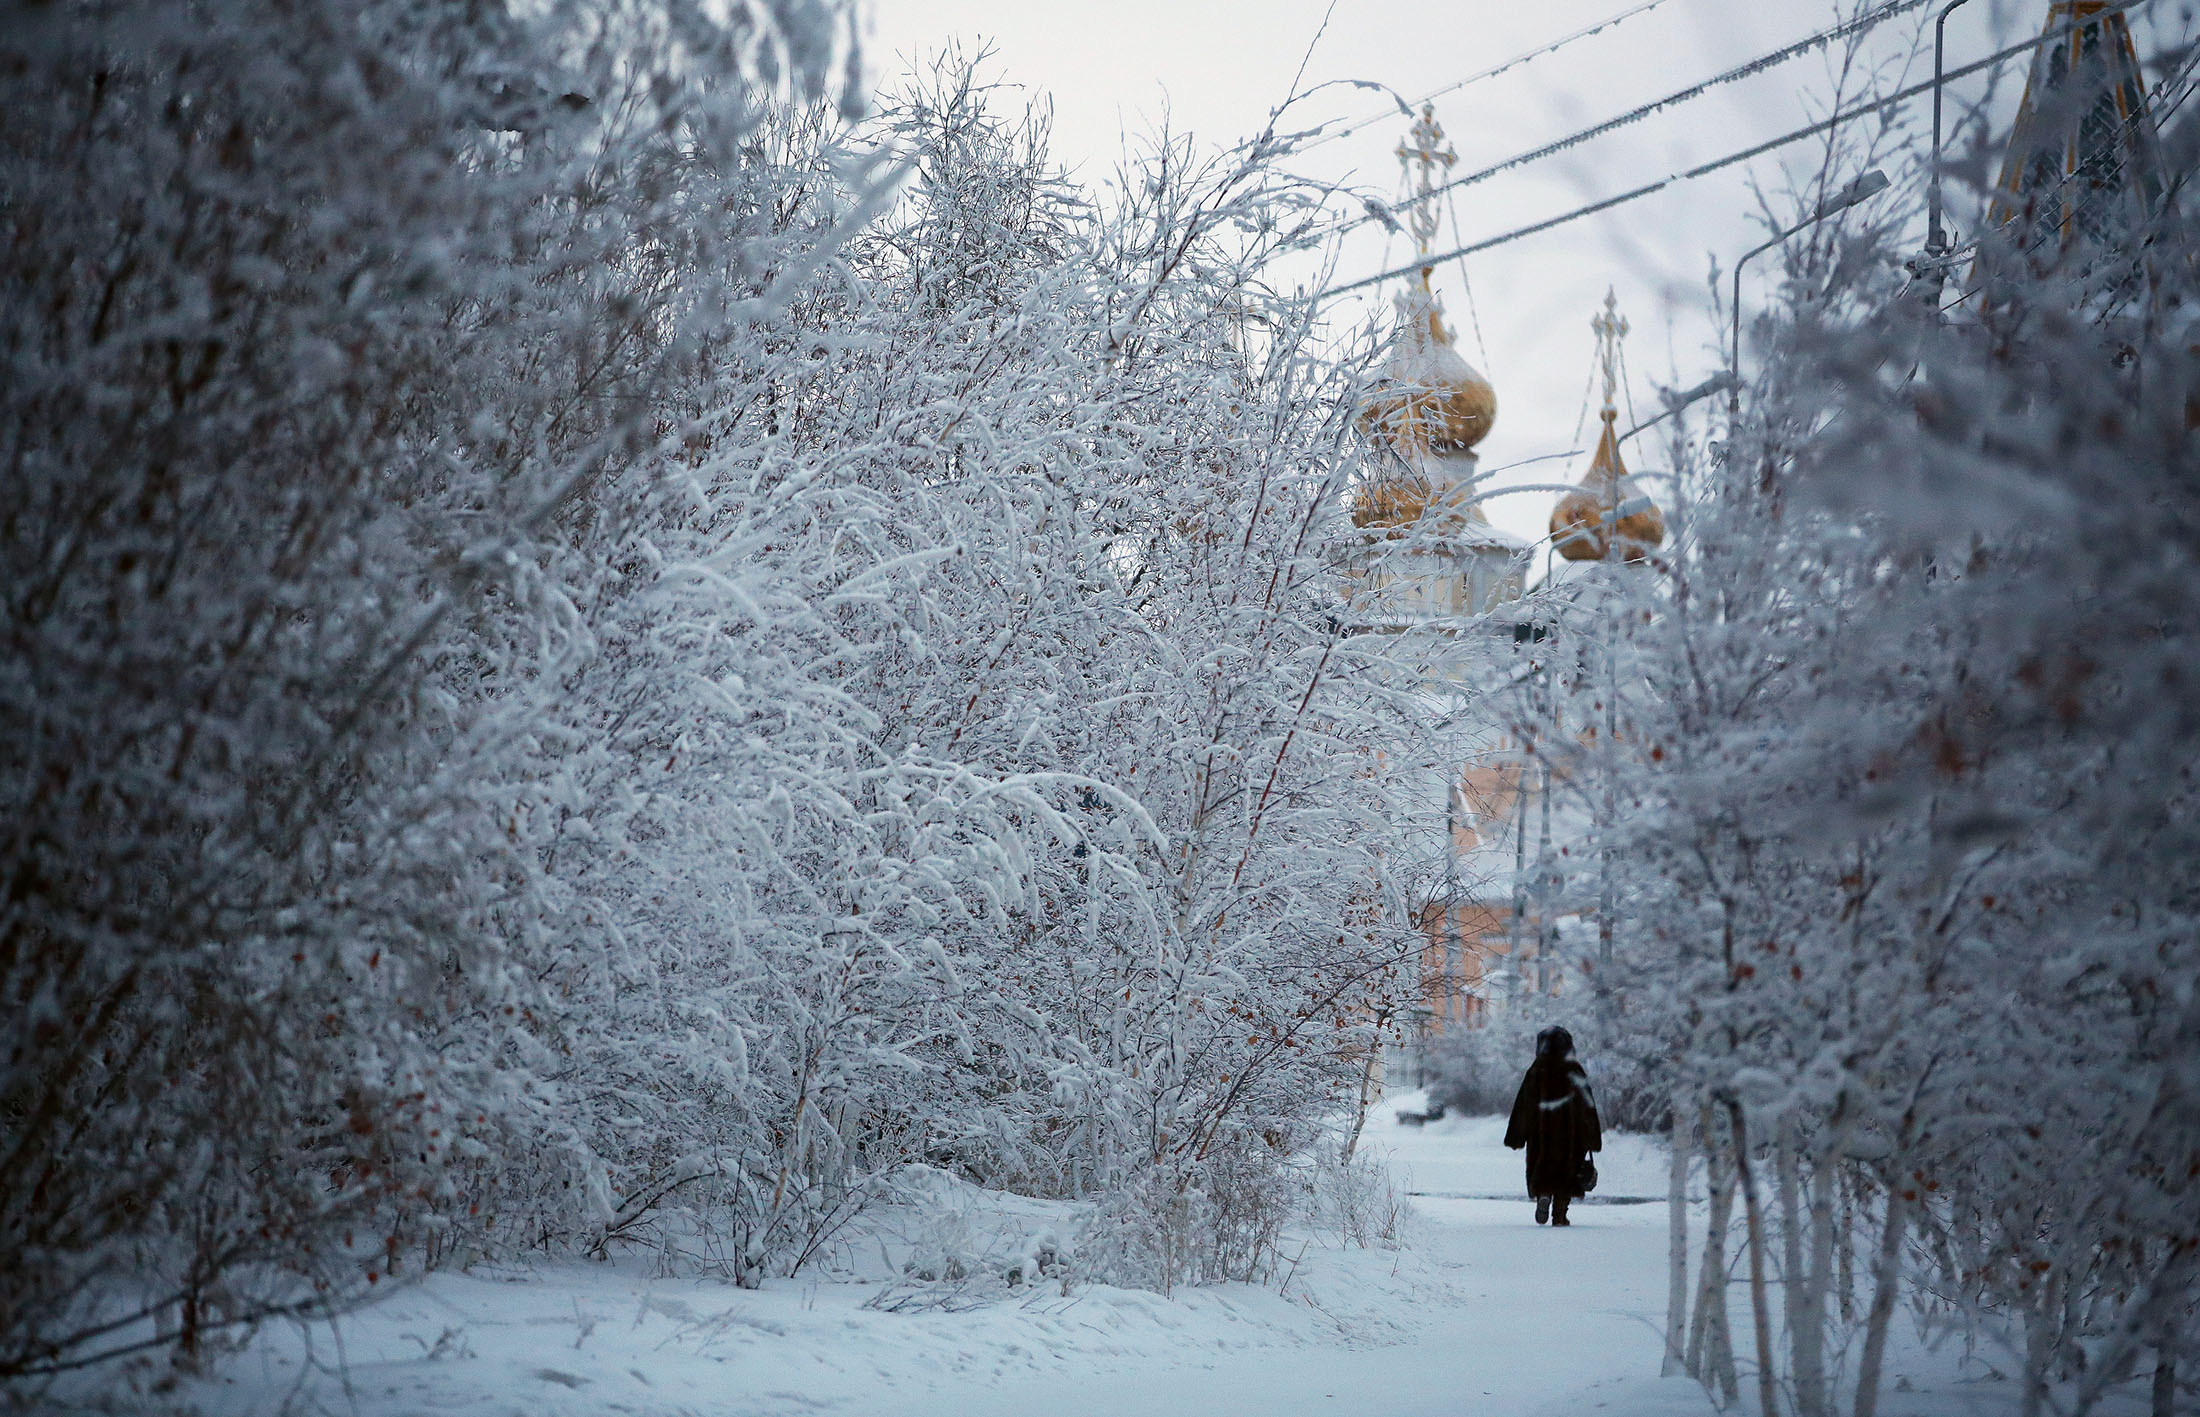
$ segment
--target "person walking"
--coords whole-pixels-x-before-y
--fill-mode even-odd
[[[1588,1154],[1601,1150],[1601,1125],[1584,1068],[1575,1057],[1571,1034],[1555,1026],[1543,1029],[1536,1037],[1536,1053],[1516,1096],[1505,1138],[1507,1148],[1524,1149],[1528,1193],[1535,1201],[1535,1223],[1568,1226],[1568,1204],[1595,1183],[1585,1175]]]

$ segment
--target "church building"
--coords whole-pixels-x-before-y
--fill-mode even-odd
[[[1351,614],[1359,631],[1394,635],[1428,713],[1468,746],[1428,793],[1432,818],[1439,798],[1450,846],[1442,877],[1415,902],[1425,935],[1419,1007],[1405,1049],[1478,1019],[1504,999],[1559,988],[1558,944],[1570,936],[1610,936],[1614,914],[1607,902],[1568,896],[1591,872],[1558,869],[1590,832],[1591,812],[1536,743],[1581,743],[1615,731],[1613,665],[1593,628],[1630,577],[1658,574],[1665,514],[1624,460],[1620,347],[1628,329],[1611,291],[1590,323],[1603,393],[1598,438],[1577,484],[1556,500],[1544,539],[1528,544],[1489,523],[1476,452],[1497,418],[1493,384],[1460,354],[1435,289],[1438,174],[1457,160],[1426,105],[1397,153],[1404,175],[1401,206],[1420,261],[1397,296],[1387,359],[1357,405],[1367,466],[1350,499]],[[2127,20],[2108,0],[2052,0],[1979,237],[2006,233],[2033,277],[2056,271],[2118,306],[2139,286],[2153,287],[2158,261],[2191,261]],[[1982,309],[2003,303],[1987,290]]]
[[[1557,567],[1607,562],[1612,573],[1636,574],[1664,539],[1663,515],[1627,472],[1617,420],[1618,343],[1627,331],[1612,296],[1591,323],[1604,376],[1601,436],[1578,487],[1561,499],[1540,548],[1493,526],[1484,511],[1476,448],[1494,425],[1498,402],[1491,382],[1461,355],[1434,287],[1436,173],[1456,160],[1431,110],[1425,107],[1398,155],[1407,175],[1403,206],[1422,264],[1397,295],[1388,357],[1361,399],[1358,416],[1368,461],[1350,504],[1354,619],[1360,629],[1401,638],[1400,660],[1416,665],[1426,712],[1445,719],[1466,753],[1439,785],[1451,848],[1445,872],[1416,905],[1426,938],[1417,1039],[1480,1019],[1494,997],[1554,987],[1552,956],[1563,918],[1580,919],[1585,907],[1558,896],[1551,863],[1586,826],[1554,780],[1550,763],[1499,719],[1492,691],[1523,687],[1546,736],[1594,729],[1583,714],[1567,722],[1579,675],[1552,662],[1562,646],[1546,640],[1540,602],[1573,580]],[[1550,569],[1533,597],[1526,580],[1540,549]]]

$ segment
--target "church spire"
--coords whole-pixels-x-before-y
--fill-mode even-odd
[[[1601,432],[1592,460],[1579,486],[1561,497],[1548,524],[1559,554],[1570,561],[1603,561],[1611,550],[1605,528],[1610,523],[1617,532],[1620,554],[1628,563],[1638,562],[1663,541],[1665,525],[1658,507],[1640,490],[1624,464],[1616,425],[1621,342],[1629,331],[1628,321],[1618,313],[1616,295],[1609,286],[1602,310],[1591,318],[1590,327],[1597,340],[1597,359],[1602,378]]]
[[[1395,150],[1401,166],[1403,207],[1422,267],[1395,299],[1397,322],[1387,363],[1362,402],[1359,422],[1369,439],[1389,454],[1357,496],[1353,515],[1358,525],[1402,525],[1416,520],[1431,503],[1440,502],[1471,523],[1487,524],[1471,493],[1475,448],[1493,425],[1497,399],[1491,384],[1458,353],[1433,289],[1433,254],[1441,220],[1435,199],[1441,174],[1458,160],[1430,106],[1425,105],[1404,142]]]
[[[1616,419],[1616,406],[1620,341],[1631,331],[1628,321],[1617,312],[1616,294],[1609,285],[1603,310],[1591,319],[1591,328],[1597,339],[1599,364],[1602,380],[1604,417],[1609,421]]]
[[[2126,17],[2104,0],[2050,0],[2045,41],[2036,48],[1988,215],[1989,228],[2019,220],[2041,236],[2055,235],[2062,250],[2078,246],[2129,252],[2145,238],[2170,199],[2158,137]],[[2054,246],[2041,254],[2053,260]]]
[[[1438,171],[1448,171],[1457,161],[1456,151],[1450,146],[1430,104],[1425,103],[1407,138],[1395,151],[1404,176],[1407,227],[1415,242],[1415,254],[1421,261],[1418,292],[1411,289],[1397,297],[1402,318],[1412,319],[1422,311],[1407,312],[1409,303],[1418,294],[1431,337],[1449,345],[1451,337],[1442,327],[1432,288],[1434,241],[1440,227],[1435,198]]]

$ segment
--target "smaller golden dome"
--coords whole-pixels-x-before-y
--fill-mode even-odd
[[[1559,555],[1570,561],[1602,561],[1611,550],[1604,523],[1614,509],[1622,511],[1615,525],[1620,555],[1629,565],[1643,561],[1664,540],[1665,526],[1661,511],[1642,493],[1626,469],[1618,447],[1615,410],[1609,407],[1602,411],[1603,430],[1591,464],[1580,485],[1558,500],[1548,527]]]
[[[1371,528],[1382,529],[1404,527],[1418,520],[1426,509],[1430,498],[1431,488],[1424,478],[1392,476],[1369,480],[1358,489],[1352,499],[1351,518],[1355,527],[1365,530]]]
[[[1497,407],[1494,387],[1455,350],[1429,285],[1430,270],[1423,269],[1419,286],[1399,299],[1401,320],[1393,349],[1381,375],[1363,399],[1357,419],[1362,432],[1405,454],[1420,452],[1451,453],[1469,451],[1485,437],[1493,425]]]
[[[1351,498],[1351,519],[1360,530],[1392,531],[1419,523],[1431,535],[1480,543],[1504,535],[1493,530],[1479,503],[1471,473],[1472,454],[1438,455],[1425,458],[1386,457],[1376,474],[1360,484]]]

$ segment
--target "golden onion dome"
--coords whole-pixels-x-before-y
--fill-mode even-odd
[[[1447,535],[1473,535],[1474,531],[1490,532],[1490,525],[1476,497],[1471,479],[1443,476],[1445,470],[1438,461],[1434,478],[1400,460],[1362,483],[1352,496],[1351,520],[1361,530],[1403,528],[1428,516],[1437,519],[1433,527]]]
[[[1548,526],[1558,554],[1570,561],[1601,561],[1611,551],[1604,524],[1614,510],[1621,512],[1614,527],[1622,560],[1630,564],[1642,562],[1664,540],[1665,528],[1662,514],[1628,473],[1618,447],[1615,410],[1607,406],[1602,412],[1603,430],[1592,461],[1580,484],[1557,502]]]
[[[1458,353],[1444,325],[1429,284],[1430,270],[1423,268],[1419,284],[1399,298],[1401,320],[1390,357],[1377,381],[1363,398],[1357,421],[1365,434],[1402,454],[1468,452],[1490,432],[1497,409],[1493,385]]]
[[[1393,475],[1368,480],[1356,490],[1351,507],[1351,521],[1359,529],[1404,527],[1417,521],[1429,504],[1431,489],[1426,480],[1418,477]]]

